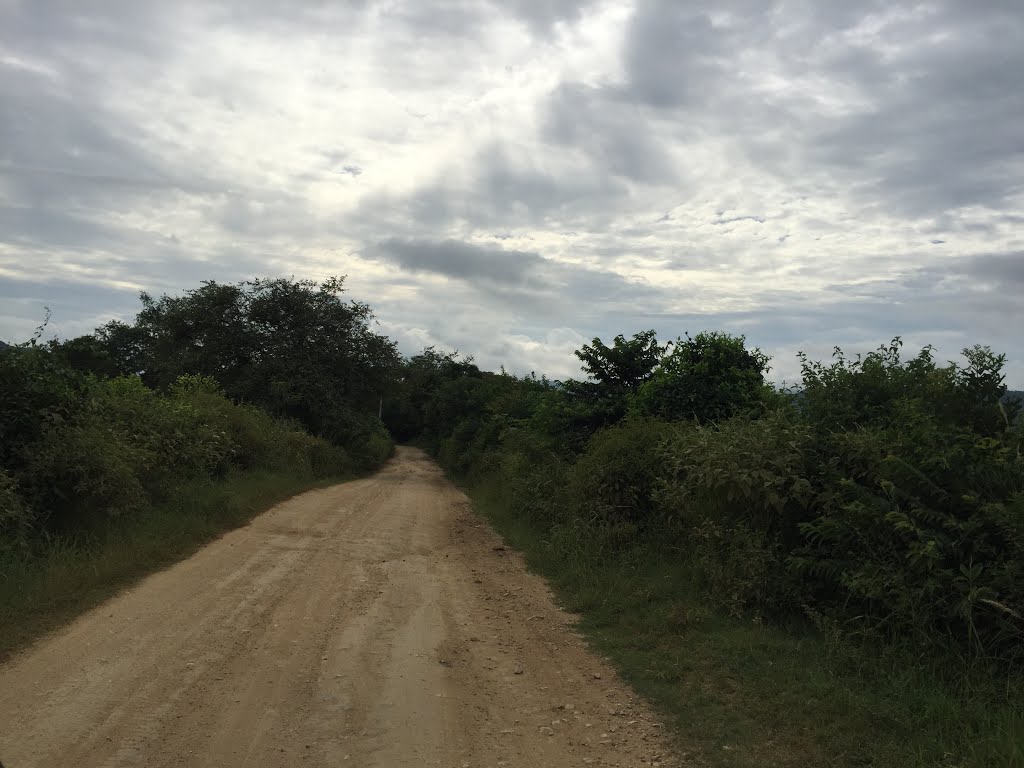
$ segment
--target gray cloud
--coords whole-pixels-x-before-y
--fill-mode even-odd
[[[133,194],[148,190],[169,188],[174,185],[161,167],[125,133],[123,128],[87,96],[58,79],[0,62],[0,173],[21,199],[33,202],[69,202],[88,192],[103,196],[125,187]]]
[[[1018,252],[999,254],[987,254],[973,257],[967,262],[962,271],[966,277],[977,277],[996,281],[1000,284],[1007,284],[1010,289],[1019,289],[1020,285],[1024,284],[1024,250]],[[1017,295],[1022,308],[1024,310],[1024,295]]]
[[[877,83],[875,105],[833,126],[823,126],[811,139],[813,157],[865,179],[864,193],[885,198],[909,213],[933,215],[973,205],[999,207],[1024,190],[1024,137],[1014,127],[1024,120],[1024,94],[1015,84],[1024,68],[1024,24],[981,15],[966,25],[960,20],[954,34],[942,44],[910,47],[895,71]],[[953,19],[939,18],[931,29],[895,29],[891,37],[905,40],[902,34],[950,35]]]
[[[282,36],[319,34],[344,36],[356,27],[374,5],[373,0],[303,0],[299,3],[284,4],[270,0],[250,0],[246,2],[234,2],[230,0],[216,0],[212,3],[194,3],[210,15],[209,22],[227,30],[254,29]],[[150,7],[156,3],[138,3],[143,7]]]
[[[466,220],[481,228],[513,227],[518,228],[572,227],[577,224],[601,225],[601,219],[612,215],[617,203],[628,199],[630,189],[625,181],[607,173],[589,159],[574,164],[569,171],[549,170],[534,162],[520,162],[498,144],[487,144],[472,156],[470,178],[442,177],[424,184],[413,193],[405,195],[378,194],[366,198],[348,220],[361,227],[369,220],[376,226],[414,230],[418,234],[433,234],[459,220]]]
[[[389,240],[383,242],[370,252],[409,271],[432,273],[471,281],[478,280],[509,287],[515,286],[540,287],[536,275],[544,260],[536,253],[482,247],[450,240],[439,242]]]
[[[541,226],[554,221],[571,227],[574,222],[591,221],[612,209],[616,201],[628,196],[628,188],[621,180],[600,171],[599,165],[591,164],[575,168],[567,174],[520,165],[498,146],[490,146],[476,158],[477,173],[464,199],[465,206],[484,221]]]
[[[708,9],[669,0],[656,0],[639,3],[628,32],[624,59],[628,75],[627,93],[630,98],[651,106],[662,108],[695,107],[714,95],[722,80],[727,39],[712,26]]]
[[[564,96],[551,105],[553,123],[572,111],[591,118],[581,125],[602,122],[588,114],[604,101],[605,114],[614,115],[630,105],[643,105],[676,115],[685,134],[700,131],[741,138],[751,161],[781,176],[838,174],[862,200],[895,205],[908,214],[934,216],[973,205],[1002,206],[1024,191],[1024,139],[1015,127],[1024,122],[1024,92],[1015,84],[1024,70],[1024,10],[1012,3],[995,3],[982,9],[953,2],[934,3],[900,14],[900,8],[876,3],[828,4],[729,2],[703,5],[650,0],[638,4],[627,34],[624,53],[626,82],[602,87],[603,97],[570,104]],[[864,102],[849,112],[833,115],[795,90],[767,95],[757,87],[757,65],[776,67],[778,76],[795,83],[812,75]],[[853,28],[880,13],[878,30],[873,36],[847,36]],[[562,85],[561,94],[579,93],[579,86]]]
[[[64,62],[73,61],[74,50],[106,51],[108,56],[113,51],[133,54],[140,65],[153,64],[153,54],[166,50],[171,41],[163,33],[173,12],[167,4],[129,0],[107,0],[84,7],[66,0],[10,0],[1,11],[4,24],[0,29],[0,40],[5,48],[37,55],[44,52],[51,60]]]
[[[537,253],[483,246],[451,240],[445,241],[389,240],[369,249],[365,256],[391,263],[407,271],[440,275],[461,281],[505,302],[520,313],[517,323],[529,323],[528,314],[540,312],[547,318],[564,316],[569,306],[579,322],[590,323],[605,313],[615,313],[623,310],[642,311],[644,306],[652,306],[664,297],[648,284],[628,280],[616,273],[579,265],[569,265],[545,258]]]
[[[544,138],[561,147],[582,149],[589,154],[596,167],[603,173],[645,183],[664,184],[678,181],[678,173],[666,155],[662,137],[646,129],[648,121],[640,109],[615,98],[605,89],[592,88],[577,84],[561,84],[550,97]]]
[[[1024,349],[1012,329],[1024,277],[1024,90],[1024,9],[1017,0],[821,3],[804,0],[639,1],[631,6],[580,0],[447,0],[440,3],[312,0],[287,6],[269,0],[166,3],[144,0],[72,5],[62,0],[19,0],[0,5],[0,336],[23,336],[49,302],[63,333],[128,310],[137,285],[157,292],[255,275],[348,273],[352,293],[371,302],[408,351],[428,341],[478,352],[480,363],[565,374],[576,370],[570,349],[580,340],[655,327],[664,337],[714,327],[737,330],[776,355],[778,375],[793,376],[796,348],[827,354],[834,343],[862,350],[900,333],[911,343],[937,343],[947,355],[976,340],[1010,352],[1014,381],[1024,383]]]
[[[545,36],[550,34],[555,24],[562,23],[573,23],[583,17],[594,4],[594,0],[501,0],[492,4],[503,12],[510,12],[527,25],[534,34]]]

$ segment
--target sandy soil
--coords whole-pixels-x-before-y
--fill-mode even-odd
[[[587,649],[541,579],[527,572],[519,555],[501,548],[501,542],[424,453],[406,447],[374,477],[296,496],[208,546],[189,559],[148,578],[0,667],[0,757],[7,768],[213,766],[481,766],[671,765],[660,726],[605,662]]]

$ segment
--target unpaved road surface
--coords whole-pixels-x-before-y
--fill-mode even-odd
[[[406,447],[374,477],[296,496],[208,546],[189,559],[148,578],[0,667],[0,758],[7,768],[338,766],[552,767],[594,765],[671,765],[660,727],[603,660],[589,652],[545,587],[472,511],[466,499],[421,452]]]

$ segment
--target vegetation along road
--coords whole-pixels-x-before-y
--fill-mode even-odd
[[[226,535],[183,562],[150,577],[12,659],[0,671],[0,756],[9,768],[116,766],[468,766],[669,765],[660,726],[604,661],[587,650],[539,577],[527,573],[519,556],[506,549],[423,452],[401,447],[395,458],[373,477],[299,495]]]

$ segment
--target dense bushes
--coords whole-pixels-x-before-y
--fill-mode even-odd
[[[890,636],[911,637],[917,645],[944,643],[971,658],[993,657],[1008,662],[1020,660],[1024,601],[1024,461],[1019,452],[1019,437],[1009,432],[995,439],[965,430],[943,429],[912,408],[897,424],[886,428],[864,429],[830,437],[824,444],[832,460],[820,478],[815,517],[801,525],[804,542],[789,560],[795,570],[817,584],[815,597],[832,612]]]
[[[667,471],[660,476],[658,487],[659,508],[692,561],[711,598],[733,614],[777,612],[795,607],[801,600],[784,567],[786,553],[800,541],[798,525],[808,518],[814,494],[808,456],[813,441],[806,426],[788,409],[769,412],[762,419],[736,418],[712,426],[679,426],[661,448],[661,460]]]
[[[1017,660],[1020,653],[1024,587],[1024,462],[1018,452],[1019,434],[1009,430],[998,439],[943,425],[909,403],[894,409],[888,426],[840,431],[818,430],[798,411],[777,411],[759,420],[735,419],[709,429],[682,428],[664,446],[664,459],[673,470],[662,478],[659,501],[691,546],[688,555],[700,563],[714,597],[732,609],[766,613],[809,606],[844,623],[848,631],[870,632],[942,655],[950,651],[970,659]]]
[[[620,425],[600,431],[590,441],[588,448],[576,461],[566,490],[572,503],[571,513],[596,529],[616,528],[637,530],[658,523],[659,511],[655,503],[655,490],[665,470],[660,444],[669,431],[666,424],[631,418]]]
[[[290,279],[253,280],[235,284],[222,284],[210,281],[179,296],[141,296],[142,307],[133,324],[114,321],[99,328],[94,335],[53,344],[53,350],[73,368],[98,375],[138,375],[152,390],[167,391],[183,374],[212,377],[231,401],[250,403],[278,417],[299,422],[306,430],[335,444],[352,447],[366,465],[373,465],[381,453],[386,437],[377,417],[378,404],[393,382],[399,361],[394,342],[372,331],[372,312],[366,304],[343,300],[343,280],[331,278],[321,283]]]
[[[0,549],[23,549],[57,534],[106,526],[160,504],[185,482],[222,479],[238,471],[285,472],[296,478],[320,478],[375,468],[391,454],[392,440],[376,414],[376,406],[397,359],[392,342],[369,331],[370,312],[366,305],[340,301],[341,281],[332,279],[321,285],[303,281],[271,280],[229,286],[209,283],[180,297],[143,298],[143,308],[135,324],[109,323],[93,335],[41,344],[38,339],[0,352]]]
[[[634,401],[636,408],[643,413],[668,421],[679,420],[718,421],[757,407],[766,396],[764,375],[768,367],[768,357],[757,349],[747,351],[744,338],[713,332],[677,340],[646,382],[639,389]]]
[[[58,427],[80,408],[88,378],[73,370],[62,358],[38,347],[32,346],[23,348],[5,347],[0,350],[0,448],[0,466],[16,472],[26,465],[32,455],[30,449],[46,430]]]
[[[609,553],[641,546],[690,562],[708,600],[733,614],[767,618],[809,615],[832,622],[847,634],[904,645],[942,665],[954,658],[1011,670],[1022,660],[1024,620],[1024,438],[1014,405],[1003,403],[1002,358],[979,346],[964,351],[966,365],[937,365],[930,349],[903,361],[899,340],[861,358],[847,359],[839,350],[829,365],[803,359],[803,382],[795,393],[776,392],[763,381],[768,359],[727,334],[703,334],[677,342],[651,371],[641,350],[661,349],[651,337],[638,338],[633,355],[621,336],[611,348],[595,342],[580,353],[593,380],[560,384],[449,369],[432,387],[414,394],[430,417],[427,443],[441,448],[440,460],[458,475],[498,485],[521,519],[550,532],[549,540],[569,547],[582,540]],[[620,376],[614,363],[643,361]],[[615,409],[621,418],[594,431]],[[498,403],[516,403],[514,418]],[[470,384],[489,380],[488,391]]]
[[[937,366],[929,349],[902,363],[897,342],[861,359],[848,361],[839,354],[831,367],[805,361],[803,385],[795,407],[758,420],[738,419],[723,423],[694,452],[685,441],[671,455],[692,460],[666,484],[668,496],[682,492],[681,504],[724,524],[740,522],[758,535],[748,560],[761,557],[771,582],[748,595],[762,609],[799,604],[841,621],[848,631],[867,632],[946,658],[949,653],[971,660],[993,660],[1006,667],[1020,659],[1024,582],[1022,553],[1024,477],[1020,430],[1000,403],[1002,359],[981,348],[965,350],[968,366]],[[750,448],[735,456],[732,449],[739,435]]]
[[[32,519],[32,514],[22,498],[15,478],[6,470],[0,468],[0,549],[5,548],[23,547],[26,543]]]
[[[6,407],[0,418],[7,440],[4,446],[4,467],[0,468],[0,541],[11,547],[56,532],[79,530],[140,512],[171,495],[179,484],[202,478],[217,479],[239,469],[284,470],[312,478],[335,475],[358,468],[344,450],[306,433],[297,424],[281,422],[253,407],[230,403],[214,380],[200,376],[181,376],[164,395],[146,387],[138,377],[95,378],[66,366],[48,349],[31,346],[0,351],[0,375]]]

